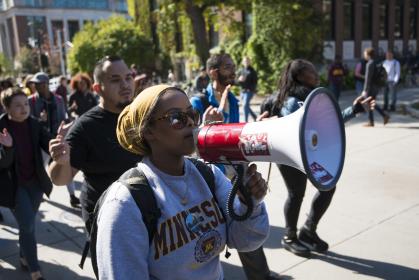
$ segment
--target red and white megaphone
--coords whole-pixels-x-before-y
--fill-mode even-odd
[[[212,124],[202,127],[199,131],[196,139],[197,143],[197,151],[200,157],[208,162],[220,163],[241,162],[269,162],[282,164],[294,167],[304,172],[314,186],[320,190],[325,191],[332,189],[336,184],[340,177],[343,167],[345,155],[345,131],[340,108],[328,90],[324,88],[317,88],[311,92],[301,108],[295,112],[285,117],[260,122],[228,124]]]

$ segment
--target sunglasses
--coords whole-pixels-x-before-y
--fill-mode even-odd
[[[190,110],[186,112],[179,111],[173,112],[168,113],[161,117],[156,119],[156,121],[161,120],[169,120],[169,123],[172,128],[177,129],[182,129],[186,127],[188,123],[188,118],[192,119],[193,122],[196,127],[200,124],[200,115],[198,111],[196,110]]]

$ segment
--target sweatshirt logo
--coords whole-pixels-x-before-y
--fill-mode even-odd
[[[218,206],[213,197],[211,200],[207,200],[185,211],[180,212],[158,225],[153,241],[155,254],[153,259],[157,260],[161,257],[171,253],[184,246],[190,242],[198,238],[196,247],[201,247],[195,250],[195,256],[198,262],[204,261],[212,256],[218,250],[221,245],[221,236],[215,229],[220,225],[225,223],[225,221]],[[187,217],[192,215],[198,218],[198,224],[193,225],[198,228],[198,230],[190,231],[186,225]],[[213,233],[210,231],[216,232],[218,237]]]
[[[210,230],[202,235],[198,241],[195,247],[195,257],[196,261],[201,263],[207,261],[211,258],[218,252],[220,251],[221,247],[221,236],[219,232],[214,230]]]

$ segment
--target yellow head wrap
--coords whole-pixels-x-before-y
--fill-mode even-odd
[[[149,117],[158,100],[163,92],[172,87],[168,85],[157,85],[145,89],[138,95],[130,105],[126,106],[119,116],[116,130],[118,141],[123,148],[133,153],[144,156],[151,153],[150,149],[145,140],[142,134],[142,130],[145,124],[145,122]]]

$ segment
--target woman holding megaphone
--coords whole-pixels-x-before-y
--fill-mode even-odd
[[[304,225],[297,236],[297,224],[300,210],[306,189],[307,179],[307,175],[301,171],[293,167],[277,164],[283,177],[288,191],[288,197],[284,206],[284,210],[286,225],[286,231],[281,243],[285,249],[299,256],[308,257],[311,251],[324,252],[328,250],[329,245],[317,235],[317,226],[320,220],[328,208],[335,192],[335,187],[328,191],[318,191],[314,197],[308,217]],[[278,94],[272,96],[263,104],[262,113],[257,120],[261,120],[268,117],[282,117],[290,114],[296,111],[301,107],[312,90],[319,86],[319,77],[313,64],[306,60],[301,59],[297,59],[289,62],[285,67],[279,81],[278,90]],[[359,97],[354,100],[353,105],[345,109],[342,113],[344,122],[351,119],[357,114],[374,108],[375,102],[370,98],[366,99]]]
[[[123,110],[118,119],[117,132],[118,142],[127,150],[142,156],[143,160],[136,166],[136,172],[130,171],[109,187],[99,212],[97,223],[97,234],[96,257],[100,279],[124,279],[128,278],[155,279],[223,279],[223,273],[219,257],[225,246],[245,251],[255,250],[266,240],[269,229],[269,223],[263,200],[267,190],[266,183],[253,165],[248,168],[245,183],[253,198],[254,206],[252,217],[238,223],[225,214],[228,195],[231,189],[231,183],[217,167],[197,162],[184,157],[194,152],[195,144],[193,133],[200,123],[199,113],[193,109],[186,94],[181,90],[170,86],[158,85],[146,89],[129,105]],[[127,187],[127,181],[134,181],[145,177],[146,181],[141,186],[152,190],[151,199],[155,199],[159,212],[153,231],[149,231],[146,213],[131,194],[135,184]],[[246,205],[238,199],[234,203],[235,211],[242,213],[246,210]],[[204,120],[208,115],[217,118],[217,109],[209,108],[204,115]],[[208,183],[203,169],[212,174],[212,184]],[[136,173],[137,177],[126,176]]]

